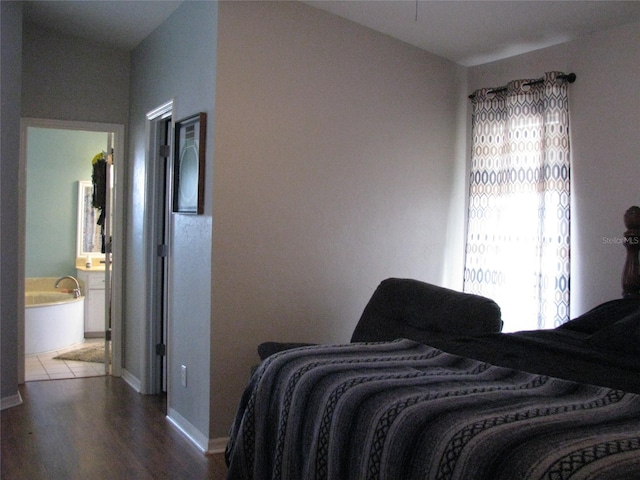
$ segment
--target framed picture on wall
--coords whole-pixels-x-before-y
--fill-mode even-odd
[[[176,122],[173,172],[173,213],[202,214],[204,209],[204,183],[205,161],[206,125],[206,113],[202,112]]]

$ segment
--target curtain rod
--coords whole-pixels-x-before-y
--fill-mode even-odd
[[[566,74],[558,75],[557,79],[565,80],[569,83],[574,83],[577,77],[575,73]],[[525,86],[529,86],[538,84],[544,82],[544,78],[540,78],[523,84]],[[487,93],[496,93],[506,91],[508,87],[504,86],[503,87],[499,87],[488,91]],[[468,98],[471,99],[475,98],[475,94],[471,94]]]

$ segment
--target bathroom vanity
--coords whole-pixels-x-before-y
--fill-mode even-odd
[[[77,278],[83,285],[83,293],[85,297],[84,307],[85,309],[84,322],[85,338],[104,337],[105,333],[105,270],[104,265],[98,265],[89,267],[76,265]]]
[[[78,202],[76,260],[77,279],[82,283],[82,292],[85,297],[84,308],[84,338],[99,337],[105,337],[105,254],[101,253],[102,239],[102,232],[97,223],[100,213],[92,204],[93,186],[92,182],[81,180],[78,184]]]

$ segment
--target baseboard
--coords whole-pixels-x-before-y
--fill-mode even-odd
[[[142,392],[141,391],[141,384],[140,380],[125,369],[122,369],[122,377],[125,381],[128,384],[138,393]]]
[[[229,437],[221,437],[219,438],[209,439],[208,445],[207,454],[219,454],[225,452]]]
[[[206,453],[208,448],[208,439],[195,427],[177,412],[169,407],[166,418],[190,440],[204,453]]]
[[[228,441],[228,437],[223,437],[211,439],[207,439],[202,433],[183,417],[173,409],[169,409],[167,416],[167,418],[176,428],[199,448],[204,454],[220,454],[225,452]]]
[[[0,410],[3,410],[20,405],[24,402],[23,401],[19,392],[15,394],[7,397],[2,397],[0,400]]]

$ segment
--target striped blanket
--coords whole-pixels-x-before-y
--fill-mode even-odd
[[[384,343],[313,346],[287,351],[269,357],[257,368],[243,396],[232,428],[226,454],[230,479],[286,479],[291,480],[334,479],[456,479],[485,480],[566,479],[640,479],[640,395],[511,369],[455,355],[407,339]]]

